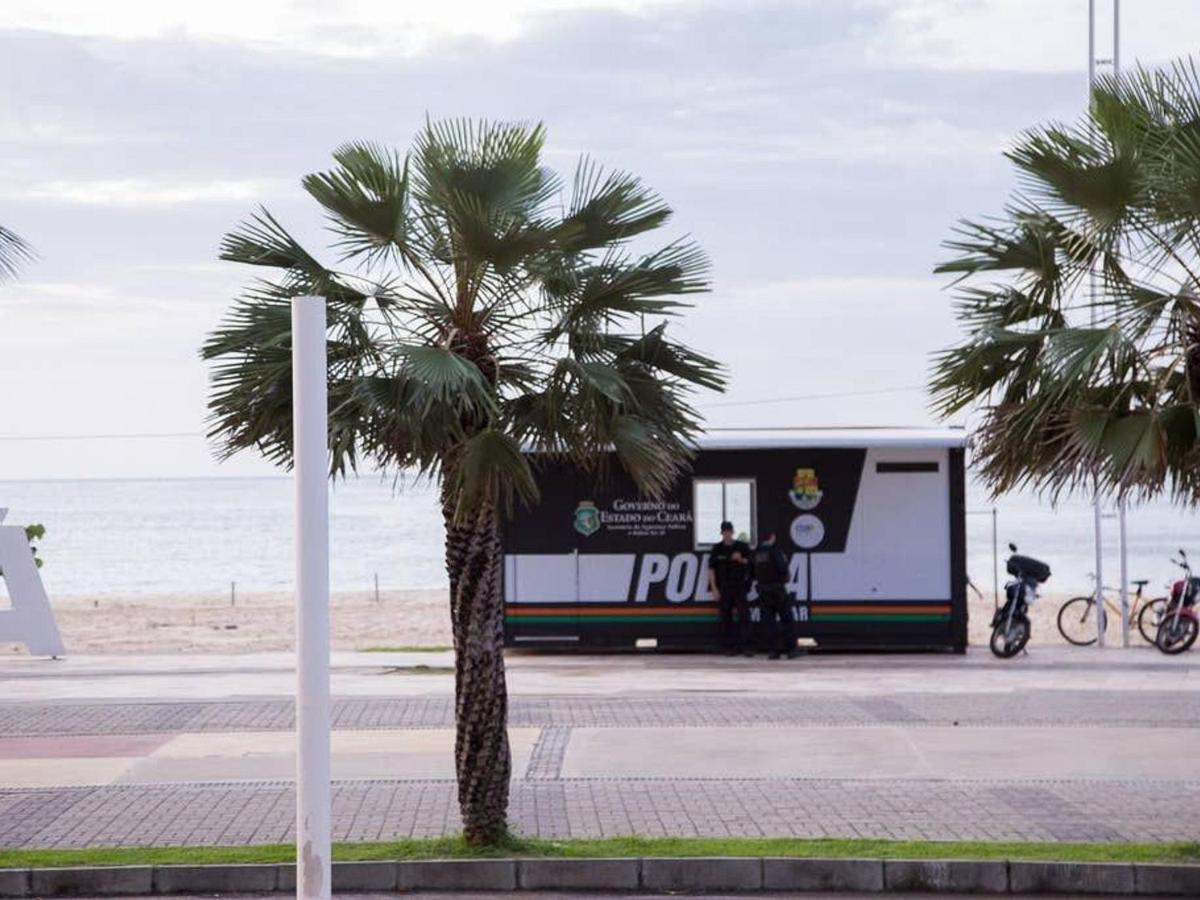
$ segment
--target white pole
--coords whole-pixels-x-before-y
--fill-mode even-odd
[[[1103,593],[1101,512],[1101,501],[1098,485],[1095,485],[1093,500],[1095,560],[1095,603],[1098,647],[1105,647],[1105,613]],[[1088,107],[1090,112],[1094,87],[1096,58],[1095,47],[1095,0],[1089,0],[1088,10]],[[1089,276],[1089,294],[1090,322],[1094,327],[1096,323],[1096,278],[1094,263]]]
[[[1089,30],[1088,45],[1088,103],[1090,108],[1093,87],[1095,79],[1095,0],[1089,0],[1088,9],[1088,26]]]
[[[1102,556],[1103,558],[1101,525],[1102,509],[1098,488],[1094,496],[1093,510],[1094,514],[1095,546],[1095,564],[1096,584],[1095,593],[1098,647],[1105,647],[1105,630],[1106,626],[1103,587]]]
[[[298,900],[329,900],[331,893],[331,822],[329,672],[328,448],[325,300],[319,297],[298,297],[292,301],[294,461],[295,466],[297,673],[297,810],[296,839],[297,871],[296,888]]]
[[[1122,645],[1127,649],[1130,645],[1130,632],[1127,559],[1126,502],[1122,496],[1118,501],[1119,535],[1120,590],[1122,619]],[[1120,76],[1120,0],[1114,0],[1113,17],[1113,47],[1112,62],[1114,76]]]
[[[1126,513],[1126,500],[1122,497],[1118,502],[1119,538],[1120,589],[1122,621],[1122,646],[1128,648],[1130,645],[1130,614],[1128,590]]]
[[[1115,75],[1119,76],[1120,72],[1120,0],[1114,0],[1113,23],[1113,70]]]
[[[994,505],[991,511],[992,525],[993,557],[993,584],[994,606],[999,607],[999,587],[998,564],[998,533],[997,510]]]

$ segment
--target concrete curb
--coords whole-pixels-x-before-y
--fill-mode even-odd
[[[1078,895],[1134,894],[1150,896],[1200,896],[1200,865],[1022,862],[995,860],[942,860],[678,857],[594,859],[578,858],[467,859],[406,861],[336,862],[333,867],[333,888],[336,892],[445,891],[583,890],[655,893],[664,892],[863,892],[867,893],[944,892],[989,894],[1028,893],[1068,893]],[[295,865],[232,865],[143,866],[0,869],[0,898],[71,896],[261,893],[294,891]]]

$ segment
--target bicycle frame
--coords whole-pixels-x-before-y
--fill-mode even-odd
[[[1122,615],[1121,608],[1117,602],[1110,598],[1109,593],[1120,593],[1120,588],[1105,586],[1100,589],[1104,601],[1106,613],[1120,621]],[[1135,584],[1132,600],[1129,605],[1129,623],[1135,622],[1144,602],[1148,602],[1144,596],[1144,584]]]

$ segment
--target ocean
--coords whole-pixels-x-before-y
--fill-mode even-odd
[[[0,508],[10,508],[6,524],[42,523],[48,531],[39,552],[46,562],[41,574],[51,596],[89,595],[208,594],[228,597],[231,581],[239,592],[280,591],[292,589],[292,483],[287,477],[148,480],[0,481]],[[382,590],[445,587],[442,523],[435,490],[429,483],[394,483],[391,478],[360,477],[336,484],[331,493],[331,586],[334,591],[373,591],[376,575]],[[996,502],[1001,582],[1007,542],[1016,542],[1022,552],[1046,560],[1054,570],[1047,592],[1088,592],[1094,566],[1091,505],[1074,500],[1055,507],[1018,494]],[[1179,572],[1167,560],[1180,546],[1200,557],[1196,514],[1160,502],[1132,508],[1127,515],[1129,577],[1151,579],[1149,590],[1156,593]],[[981,591],[990,594],[993,576],[992,503],[982,490],[968,489],[968,574]],[[1117,519],[1104,519],[1104,580],[1107,585],[1118,584]]]

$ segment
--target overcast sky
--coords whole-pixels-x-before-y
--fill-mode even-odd
[[[676,208],[671,234],[691,233],[714,260],[714,286],[682,327],[688,338],[732,367],[731,392],[701,404],[715,425],[930,424],[922,390],[930,352],[956,340],[948,296],[930,272],[955,219],[998,212],[1012,185],[1002,151],[1019,130],[1044,120],[1076,118],[1086,98],[1086,0],[763,0],[420,0],[182,0],[178,2],[3,0],[0,17],[0,223],[25,236],[41,254],[18,283],[0,286],[0,479],[250,474],[272,471],[250,456],[218,466],[201,437],[107,440],[12,440],[16,437],[201,432],[205,415],[206,371],[196,351],[249,274],[216,258],[218,240],[260,202],[320,247],[320,215],[297,186],[301,175],[328,166],[330,150],[347,139],[371,139],[406,148],[426,115],[541,120],[549,129],[548,163],[568,172],[581,152],[642,176]],[[1192,51],[1200,31],[1200,3],[1190,0],[1141,0],[1124,5],[1122,60],[1159,63]],[[849,392],[885,392],[747,406],[750,400]]]

